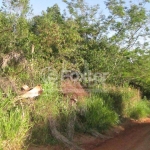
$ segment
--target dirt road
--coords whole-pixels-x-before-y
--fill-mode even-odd
[[[141,120],[143,121],[136,122],[130,126],[127,127],[124,131],[113,138],[105,141],[103,142],[95,143],[95,148],[93,142],[93,148],[90,149],[93,150],[150,150],[150,119],[144,119],[146,120]],[[88,149],[89,150],[87,147],[86,150]]]
[[[115,129],[115,132],[119,132],[112,138],[107,140],[105,139],[97,138],[87,135],[79,135],[75,138],[78,140],[74,140],[85,150],[150,150],[150,118],[146,118],[148,119],[143,119],[139,121],[133,121],[129,122],[120,128]],[[58,145],[57,146],[37,147],[38,148],[33,147],[28,149],[29,150],[68,150],[68,149],[62,146]],[[114,133],[113,134],[114,136]]]

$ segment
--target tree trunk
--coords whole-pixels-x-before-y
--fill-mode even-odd
[[[72,111],[68,118],[67,130],[67,134],[70,141],[74,140],[73,139],[74,134],[74,130],[75,126],[74,128],[76,119],[76,114],[73,112]]]
[[[51,132],[54,137],[58,140],[63,143],[69,148],[72,150],[84,150],[78,146],[74,143],[64,136],[57,130],[56,125],[56,119],[52,117],[49,117],[49,123]],[[70,137],[72,137],[72,130],[71,132],[73,126],[69,126],[69,130],[70,130],[68,134],[69,134]],[[71,122],[72,121],[69,121],[69,125]]]

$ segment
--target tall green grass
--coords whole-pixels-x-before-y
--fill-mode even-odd
[[[130,118],[139,119],[144,117],[148,117],[150,114],[150,105],[148,100],[142,100],[141,98],[140,91],[136,89],[127,86],[121,87],[116,87],[108,85],[105,85],[105,86],[98,95],[105,101],[105,105],[106,104],[117,113],[120,119],[123,118]]]
[[[31,131],[32,131],[31,136],[31,142],[35,144],[51,144],[56,143],[56,140],[51,136],[49,126],[48,118],[51,116],[53,116],[58,122],[58,124],[62,116],[62,112],[63,113],[68,111],[63,108],[67,107],[62,99],[62,97],[59,90],[58,89],[58,84],[55,83],[48,80],[46,80],[42,85],[44,91],[40,98],[36,101],[34,110],[32,112],[32,120],[34,125]]]
[[[31,126],[30,124],[29,113],[28,109],[27,108],[23,108],[19,106],[14,106],[13,101],[12,102],[13,95],[11,94],[8,95],[11,97],[5,98],[3,96],[1,91],[0,96],[0,149],[5,150],[15,149],[18,150],[23,148],[27,137],[28,137],[28,132]]]
[[[108,85],[106,86],[102,89],[100,93],[98,93],[99,97],[101,97],[109,107],[115,111],[120,117],[121,118],[128,117],[128,112],[131,107],[141,99],[140,94],[140,92],[139,91],[135,89],[131,89],[130,87],[116,87]]]
[[[150,117],[150,102],[146,100],[142,100],[136,103],[130,108],[129,107],[128,115],[130,118],[137,119],[148,117]]]
[[[119,121],[119,119],[117,113],[111,109],[108,105],[106,105],[105,101],[100,97],[96,95],[95,95],[91,96],[91,97],[87,99],[87,108],[85,114],[85,125],[87,128],[88,129],[97,129],[99,131],[103,131],[114,125],[116,125]]]

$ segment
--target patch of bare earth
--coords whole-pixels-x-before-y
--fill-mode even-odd
[[[103,138],[95,137],[89,135],[83,134],[76,134],[74,140],[77,144],[85,150],[150,150],[150,118],[145,118],[147,119],[142,119],[138,121],[130,120],[126,121],[122,126],[115,127],[107,132],[106,134],[107,136]],[[27,150],[70,150],[62,145],[58,145],[52,146],[48,145],[50,146],[40,146],[38,147],[32,146]]]
[[[124,124],[124,131],[120,132],[121,133],[117,135],[113,138],[108,140],[104,140],[103,142],[99,142],[95,143],[95,147],[94,147],[91,149],[85,149],[88,150],[150,150],[150,118],[146,118],[148,119],[144,119],[137,121],[131,121]]]

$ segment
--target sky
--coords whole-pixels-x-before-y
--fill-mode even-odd
[[[33,13],[33,15],[40,15],[42,11],[46,11],[47,7],[51,7],[55,4],[57,3],[61,10],[62,13],[63,11],[66,7],[66,5],[63,1],[62,3],[62,0],[30,0],[30,5],[32,5]],[[106,15],[108,14],[108,10],[106,10],[106,5],[105,7],[104,1],[107,1],[105,0],[86,0],[84,1],[90,5],[94,5],[99,4],[100,8],[101,11]],[[132,0],[134,3],[138,3],[142,0]],[[147,7],[150,11],[150,4],[146,4],[146,9]],[[4,0],[0,0],[0,8],[2,5],[2,1]],[[129,2],[130,0],[126,0],[124,1]]]
[[[30,0],[30,4],[32,5],[34,15],[38,15],[36,14],[40,15],[42,11],[42,10],[46,10],[48,8],[46,7],[51,7],[55,4],[57,3],[61,10],[62,13],[63,11],[66,7],[66,5],[63,1],[62,3],[62,0]],[[99,4],[102,9],[103,7],[104,11],[106,7],[104,4],[104,0],[85,0],[88,4],[93,5]]]
[[[43,10],[46,11],[47,7],[51,7],[55,4],[57,3],[61,10],[62,13],[63,11],[66,7],[66,5],[63,1],[62,3],[62,0],[30,0],[30,5],[32,5],[33,13],[35,15],[40,15]],[[88,4],[93,5],[99,4],[102,9],[105,10],[106,6],[104,4],[104,0],[85,0]],[[0,8],[2,5],[2,1],[4,0],[0,0]]]

